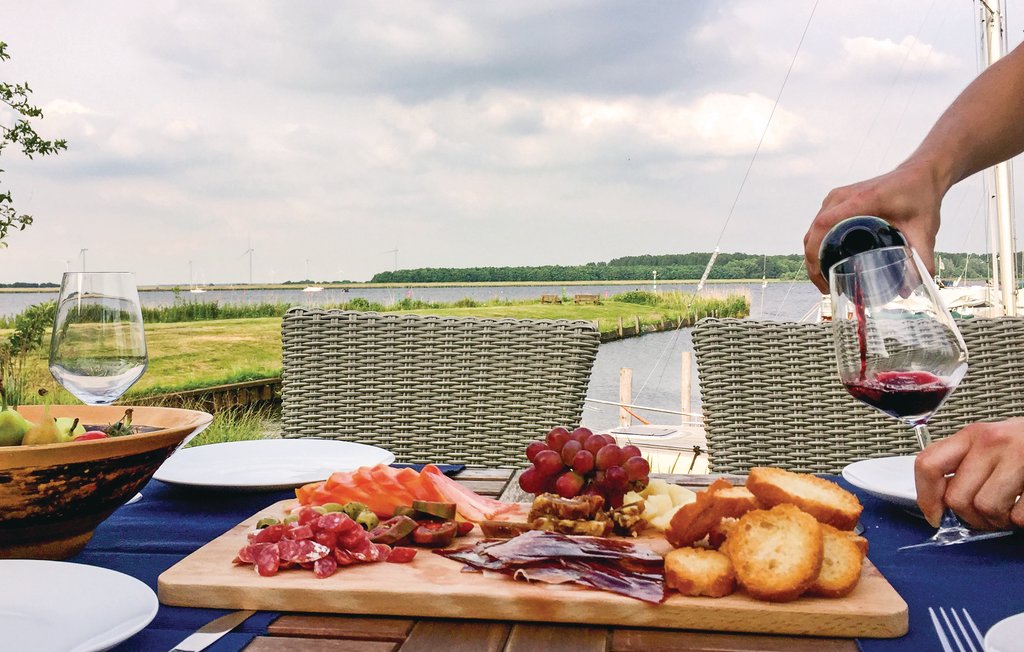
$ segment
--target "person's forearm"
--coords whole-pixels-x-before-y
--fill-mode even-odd
[[[1024,44],[988,68],[971,83],[942,115],[921,144],[903,165],[928,165],[933,169],[938,183],[946,189],[961,180],[981,170],[1008,159],[1024,150]]]

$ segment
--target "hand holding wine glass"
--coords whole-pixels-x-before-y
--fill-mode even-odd
[[[104,405],[112,403],[142,376],[148,364],[148,358],[139,297],[133,274],[117,272],[69,272],[64,274],[58,301],[50,346],[49,369],[56,380],[77,398],[90,405]]]
[[[967,371],[967,350],[962,337],[922,262],[910,247],[884,247],[853,255],[835,264],[830,271],[835,342],[840,378],[850,394],[859,400],[913,427],[922,450],[931,442],[926,423],[954,390]],[[966,528],[948,508],[936,535],[918,546],[947,545],[1009,534],[1005,532],[981,532]]]

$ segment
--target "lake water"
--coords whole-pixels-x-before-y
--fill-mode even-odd
[[[629,285],[607,285],[565,286],[554,284],[549,286],[416,287],[407,289],[379,288],[326,289],[322,292],[305,293],[299,288],[292,290],[213,290],[197,294],[187,292],[149,291],[140,294],[145,306],[166,306],[178,301],[216,301],[222,304],[247,304],[277,302],[314,306],[340,303],[358,297],[387,305],[408,296],[425,301],[452,302],[467,297],[477,300],[538,298],[544,294],[572,295],[580,292],[608,296],[635,289]],[[681,359],[683,351],[693,351],[689,328],[601,344],[588,391],[588,398],[617,402],[619,394],[619,369],[625,367],[631,368],[633,375],[633,404],[676,410],[681,408]],[[747,292],[751,296],[751,318],[787,321],[798,321],[817,308],[820,297],[818,291],[808,282],[775,282],[763,288],[760,283],[716,284],[708,286],[706,292]],[[56,292],[33,292],[29,293],[0,293],[0,315],[11,316],[36,303],[56,299]],[[587,403],[582,423],[593,429],[607,429],[617,425],[618,411],[616,407]],[[680,423],[678,415],[638,411],[644,418],[660,424]],[[694,411],[699,411],[700,400],[695,365],[692,371],[691,400]],[[659,284],[658,291],[695,292],[695,284]],[[652,285],[636,285],[640,289],[651,290]]]

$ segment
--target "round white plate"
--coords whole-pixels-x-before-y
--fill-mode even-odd
[[[158,610],[157,596],[146,584],[134,578],[112,570],[76,563],[36,560],[0,560],[0,576],[4,587],[0,594],[0,645],[3,649],[63,652],[90,652],[106,650],[136,634],[152,621]]]
[[[324,480],[332,473],[380,464],[390,464],[396,458],[393,454],[381,448],[350,442],[321,439],[264,439],[213,444],[181,449],[174,453],[154,474],[154,478],[166,483],[184,486],[229,489],[227,490],[286,489]]]
[[[917,498],[914,477],[914,461],[916,456],[897,456],[863,460],[846,466],[842,471],[843,478],[851,484],[876,497],[906,508],[917,509]]]
[[[984,637],[984,651],[989,652],[1019,652],[1022,648],[1022,641],[1024,641],[1024,612],[1004,619],[992,626]]]

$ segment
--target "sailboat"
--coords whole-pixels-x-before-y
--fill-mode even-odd
[[[1017,316],[1023,307],[1018,293],[1015,266],[1015,235],[1014,231],[1012,163],[1006,160],[985,171],[984,176],[986,192],[989,202],[988,209],[990,241],[989,245],[992,253],[992,276],[988,284],[981,286],[959,286],[960,278],[950,287],[940,287],[939,291],[948,308],[958,317],[988,317]],[[1004,14],[1002,10],[1003,0],[991,0],[979,3],[982,26],[982,51],[985,67],[990,66],[1004,56],[1007,50]],[[938,273],[942,271],[941,258]]]
[[[198,294],[199,293],[204,293],[207,291],[202,288],[197,286],[194,281],[192,266],[192,261],[189,261],[190,273],[190,288],[189,292]]]
[[[313,284],[303,288],[303,292],[311,293],[314,292],[321,292],[324,288],[320,286]],[[306,259],[306,271],[305,276],[308,280],[309,277],[308,266],[308,259]]]

